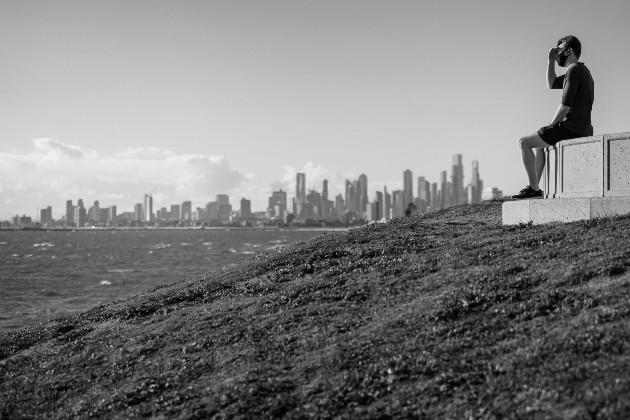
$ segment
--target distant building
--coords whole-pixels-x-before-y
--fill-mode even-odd
[[[387,192],[387,187],[384,187],[383,192],[383,218],[386,220],[390,220],[392,217],[392,207],[391,194]]]
[[[438,188],[438,184],[436,183],[432,183],[431,186],[431,211],[433,211],[441,209],[441,198],[439,197]]]
[[[170,216],[170,220],[173,221],[179,221],[180,219],[180,205],[174,204],[172,204],[171,207]]]
[[[497,188],[493,187],[489,187],[484,190],[482,196],[482,200],[499,199],[503,198],[503,192]]]
[[[404,197],[404,190],[397,190],[392,193],[392,207],[393,213],[392,218],[399,218],[405,216]]]
[[[457,154],[453,156],[453,161],[451,181],[451,186],[452,190],[449,205],[452,206],[465,203],[464,182],[463,183],[464,176],[463,171],[462,154]]]
[[[413,191],[413,174],[411,170],[405,170],[403,174],[403,201],[402,205],[405,210],[408,205],[414,202]]]
[[[472,165],[472,174],[470,186],[469,191],[469,203],[477,203],[481,201],[481,197],[483,192],[483,182],[480,177],[479,172],[479,164],[477,160],[473,160]]]
[[[66,214],[65,212],[66,218],[66,225],[69,226],[74,226],[75,222],[74,217],[74,206],[72,200],[68,200],[67,202],[66,200]]]
[[[380,191],[376,191],[375,195],[375,199],[373,204],[376,206],[375,211],[376,220],[380,220],[384,218],[383,210],[384,206],[384,197],[382,192]]]
[[[98,200],[95,200],[93,206],[89,208],[88,215],[88,219],[93,222],[98,222],[101,220],[101,216],[100,205]]]
[[[192,206],[191,201],[184,201],[181,205],[181,221],[186,222],[187,222],[191,221],[192,215]]]
[[[343,220],[343,216],[346,210],[346,204],[342,195],[338,194],[335,199],[335,207],[334,205],[335,215],[337,220]]]
[[[367,210],[368,198],[368,180],[366,174],[361,174],[357,182],[357,187],[356,192],[358,201],[357,210],[358,213],[363,214]]]
[[[243,198],[242,197],[240,204],[240,217],[244,219],[247,219],[251,218],[252,213],[251,208],[251,201],[247,199]]]
[[[139,222],[143,220],[143,204],[141,203],[136,203],[134,207],[134,220]]]
[[[440,189],[441,199],[440,208],[443,209],[450,207],[450,188],[449,184],[447,180],[447,171],[442,171],[440,175]]]
[[[426,181],[424,177],[418,177],[417,182],[417,208],[418,212],[422,213],[426,213],[431,205],[431,197],[430,182]]]
[[[271,219],[276,217],[280,218],[284,218],[287,211],[287,192],[280,189],[281,190],[272,192],[272,196],[268,200],[268,214]]]
[[[143,216],[143,220],[147,222],[153,222],[154,220],[153,207],[153,199],[151,194],[146,194],[144,195]]]
[[[117,219],[117,206],[115,205],[113,205],[109,207],[108,212],[108,221],[113,222],[115,222]]]
[[[85,224],[87,220],[87,213],[83,203],[83,199],[79,199],[76,208],[75,206],[75,211],[73,219],[77,227],[83,227]]]
[[[43,209],[40,210],[40,224],[43,225],[50,225],[53,223],[52,212],[52,208],[53,207],[49,206],[47,208]]]
[[[303,208],[306,203],[306,196],[305,173],[296,173],[296,193],[295,200],[296,206],[295,213],[295,217],[300,219],[304,219],[304,212]]]

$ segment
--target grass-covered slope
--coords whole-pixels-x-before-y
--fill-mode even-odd
[[[499,202],[485,202],[339,233],[330,233],[203,275],[80,314],[0,336],[0,417],[133,417],[145,415],[168,418],[265,418],[283,416],[293,418],[630,418],[630,217],[540,226],[501,226]]]

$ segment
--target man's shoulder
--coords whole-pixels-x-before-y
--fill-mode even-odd
[[[581,62],[578,62],[568,68],[567,70],[567,74],[586,74],[590,75],[590,71],[585,64]]]

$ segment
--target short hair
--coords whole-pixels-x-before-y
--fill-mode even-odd
[[[568,35],[558,40],[557,45],[558,46],[562,44],[564,42],[566,42],[568,47],[572,49],[578,59],[580,58],[581,52],[581,43],[578,38],[572,35]]]

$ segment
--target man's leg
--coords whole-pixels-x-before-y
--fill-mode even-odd
[[[533,149],[540,149],[551,146],[543,141],[537,133],[534,133],[527,136],[522,137],[518,140],[518,144],[521,151],[524,166],[528,176],[529,186],[534,190],[538,191],[540,178],[544,167],[544,152],[541,150],[535,154]]]

